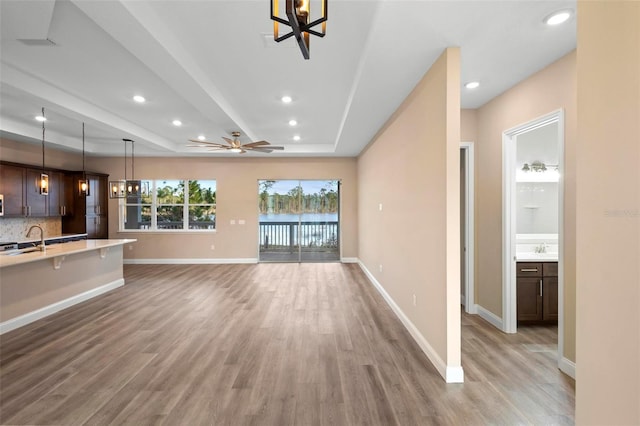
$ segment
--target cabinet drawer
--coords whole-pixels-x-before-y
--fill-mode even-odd
[[[536,262],[517,262],[517,269],[516,274],[517,272],[517,277],[542,277],[542,263]]]
[[[557,277],[558,275],[558,263],[556,262],[544,262],[543,265],[543,276],[546,277]]]

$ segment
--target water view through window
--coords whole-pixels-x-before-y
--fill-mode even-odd
[[[339,240],[339,180],[258,180],[258,187],[260,261],[287,262],[313,262],[336,261],[340,259]]]

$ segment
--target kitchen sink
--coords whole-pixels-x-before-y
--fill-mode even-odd
[[[0,255],[5,256],[15,256],[24,254],[29,253],[40,251],[41,250],[37,247],[29,247],[29,248],[13,250],[2,252]]]

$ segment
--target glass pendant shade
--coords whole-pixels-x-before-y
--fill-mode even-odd
[[[39,193],[42,195],[48,195],[49,193],[49,178],[48,174],[44,173],[42,173],[40,177],[39,184]]]
[[[109,181],[109,197],[113,199],[120,198],[124,198],[126,195],[126,190],[127,182],[124,180],[118,180],[114,181]]]
[[[89,196],[90,194],[90,186],[89,181],[85,178],[78,180],[78,187],[79,195],[82,196]]]

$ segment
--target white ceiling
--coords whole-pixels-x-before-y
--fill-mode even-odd
[[[275,44],[268,0],[127,0],[94,1],[80,0],[1,0],[0,136],[33,144],[41,139],[41,125],[33,117],[46,107],[46,141],[65,149],[81,149],[81,122],[86,122],[87,152],[96,155],[123,155],[123,137],[136,140],[136,155],[172,156],[203,155],[198,148],[186,148],[187,140],[202,134],[215,143],[235,129],[242,132],[241,142],[264,139],[286,148],[283,152],[253,155],[355,156],[363,149],[447,46],[461,46],[463,83],[478,79],[482,85],[473,91],[462,88],[461,107],[475,109],[575,48],[575,17],[561,26],[547,27],[541,20],[558,9],[575,9],[575,1],[507,1],[401,1],[329,0],[327,34],[325,38],[310,37],[310,60],[305,61],[293,39]],[[133,94],[142,94],[148,101],[142,105],[132,101]],[[294,100],[286,106],[279,99],[286,94]],[[178,128],[170,123],[178,117],[184,124]],[[294,129],[287,124],[293,118],[299,123]],[[30,46],[19,39],[36,40]],[[298,143],[292,139],[295,133],[302,137]],[[318,0],[312,0],[312,13]],[[206,153],[213,156],[234,154]]]

